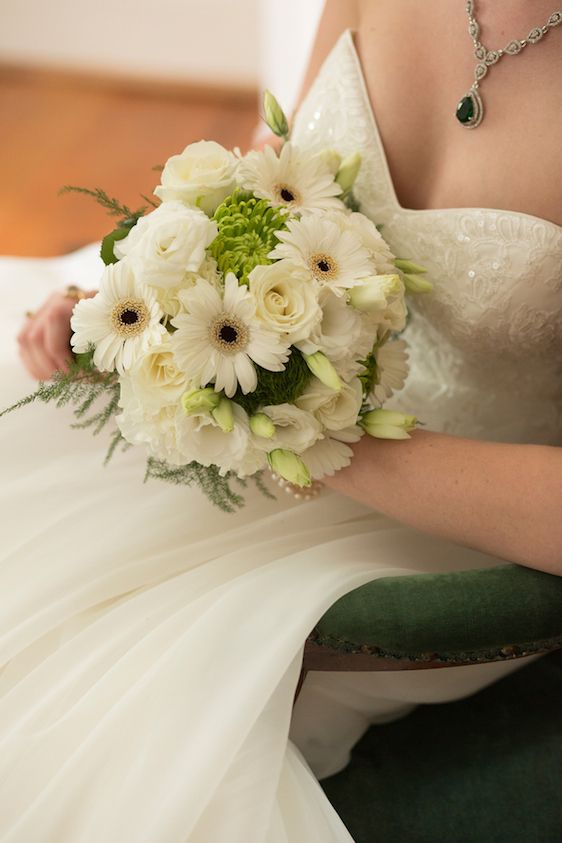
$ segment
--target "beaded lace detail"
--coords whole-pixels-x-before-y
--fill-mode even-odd
[[[429,428],[478,438],[502,441],[562,444],[562,227],[541,218],[518,212],[481,208],[410,210],[399,205],[350,31],[344,34],[331,52],[297,115],[292,139],[308,149],[335,148],[343,155],[359,150],[364,160],[355,191],[363,212],[384,226],[383,233],[396,255],[425,265],[435,288],[430,295],[410,298],[411,321],[404,335],[411,348],[411,372],[404,390],[387,405],[415,413]]]

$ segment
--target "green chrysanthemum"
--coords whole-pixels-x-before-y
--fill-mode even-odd
[[[213,218],[218,226],[218,234],[208,250],[217,262],[219,270],[225,273],[232,271],[241,283],[247,283],[249,273],[256,265],[267,265],[273,262],[267,257],[278,243],[276,232],[286,229],[286,220],[289,215],[285,209],[271,207],[267,200],[255,198],[252,193],[237,190],[217,208]]]

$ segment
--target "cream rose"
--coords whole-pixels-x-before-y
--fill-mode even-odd
[[[199,207],[210,217],[219,205],[235,188],[238,159],[229,151],[214,141],[200,141],[187,146],[181,154],[175,155],[168,159],[161,176],[161,185],[157,186],[154,192],[164,202],[171,200],[179,200],[186,204]]]
[[[114,253],[119,258],[127,258],[140,282],[153,287],[167,288],[180,286],[187,273],[193,273],[199,270],[206,258],[206,249],[217,235],[217,225],[200,210],[185,207],[180,201],[162,203],[156,210],[139,219],[127,237],[115,244]]]
[[[275,426],[275,434],[272,438],[253,437],[257,447],[266,451],[272,451],[276,449],[285,449],[300,454],[323,436],[320,422],[310,413],[291,404],[285,403],[284,404],[265,406],[261,411],[271,419]]]
[[[289,261],[284,260],[267,266],[256,266],[249,275],[249,288],[256,302],[256,315],[270,329],[287,334],[291,343],[306,339],[321,320],[322,314],[318,301],[315,285],[311,284],[307,272],[297,265]]]
[[[354,378],[350,383],[344,383],[338,393],[326,386],[316,378],[313,378],[302,395],[295,402],[298,407],[314,415],[324,428],[332,431],[344,429],[356,424],[363,400],[362,385],[358,378]]]
[[[135,363],[133,367],[121,378],[121,382],[127,381],[133,395],[147,408],[157,409],[168,404],[176,404],[188,387],[185,376],[175,364],[170,343],[166,340],[161,345],[153,347]]]

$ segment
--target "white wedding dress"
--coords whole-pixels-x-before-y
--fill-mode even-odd
[[[154,482],[143,485],[144,452],[133,448],[103,468],[104,442],[70,428],[71,412],[41,405],[25,408],[0,420],[1,512],[0,583],[0,842],[5,843],[350,843],[351,838],[308,767],[321,777],[344,767],[353,744],[370,724],[403,716],[417,703],[440,702],[465,696],[525,664],[529,659],[432,671],[309,675],[292,714],[303,642],[318,619],[338,597],[376,577],[493,566],[502,560],[420,534],[329,490],[307,503],[283,495],[273,502],[250,490],[246,507],[237,516],[220,513],[197,491]],[[416,413],[431,429],[499,441],[562,444],[562,227],[523,213],[486,209],[406,210],[397,201],[351,36],[345,32],[327,60],[296,119],[295,140],[310,147],[333,146],[343,153],[361,150],[364,162],[356,192],[364,212],[381,224],[394,252],[427,266],[436,291],[412,303],[415,312],[408,330],[413,368],[406,389],[392,404]],[[0,405],[4,406],[34,388],[17,358],[14,336],[24,311],[69,282],[95,287],[100,269],[96,246],[65,257],[45,260],[1,259]]]

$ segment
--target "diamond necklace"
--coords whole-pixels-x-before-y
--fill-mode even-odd
[[[474,47],[474,54],[477,61],[474,72],[475,81],[468,92],[464,95],[458,104],[456,111],[456,116],[460,124],[465,128],[474,129],[481,123],[484,115],[484,109],[482,100],[479,90],[479,84],[486,75],[489,68],[505,55],[518,55],[527,45],[538,43],[548,31],[562,23],[562,11],[556,11],[551,14],[545,25],[533,28],[525,39],[510,41],[504,49],[488,50],[479,39],[480,28],[474,14],[474,0],[466,0],[466,10],[469,21],[468,32],[472,39]]]

